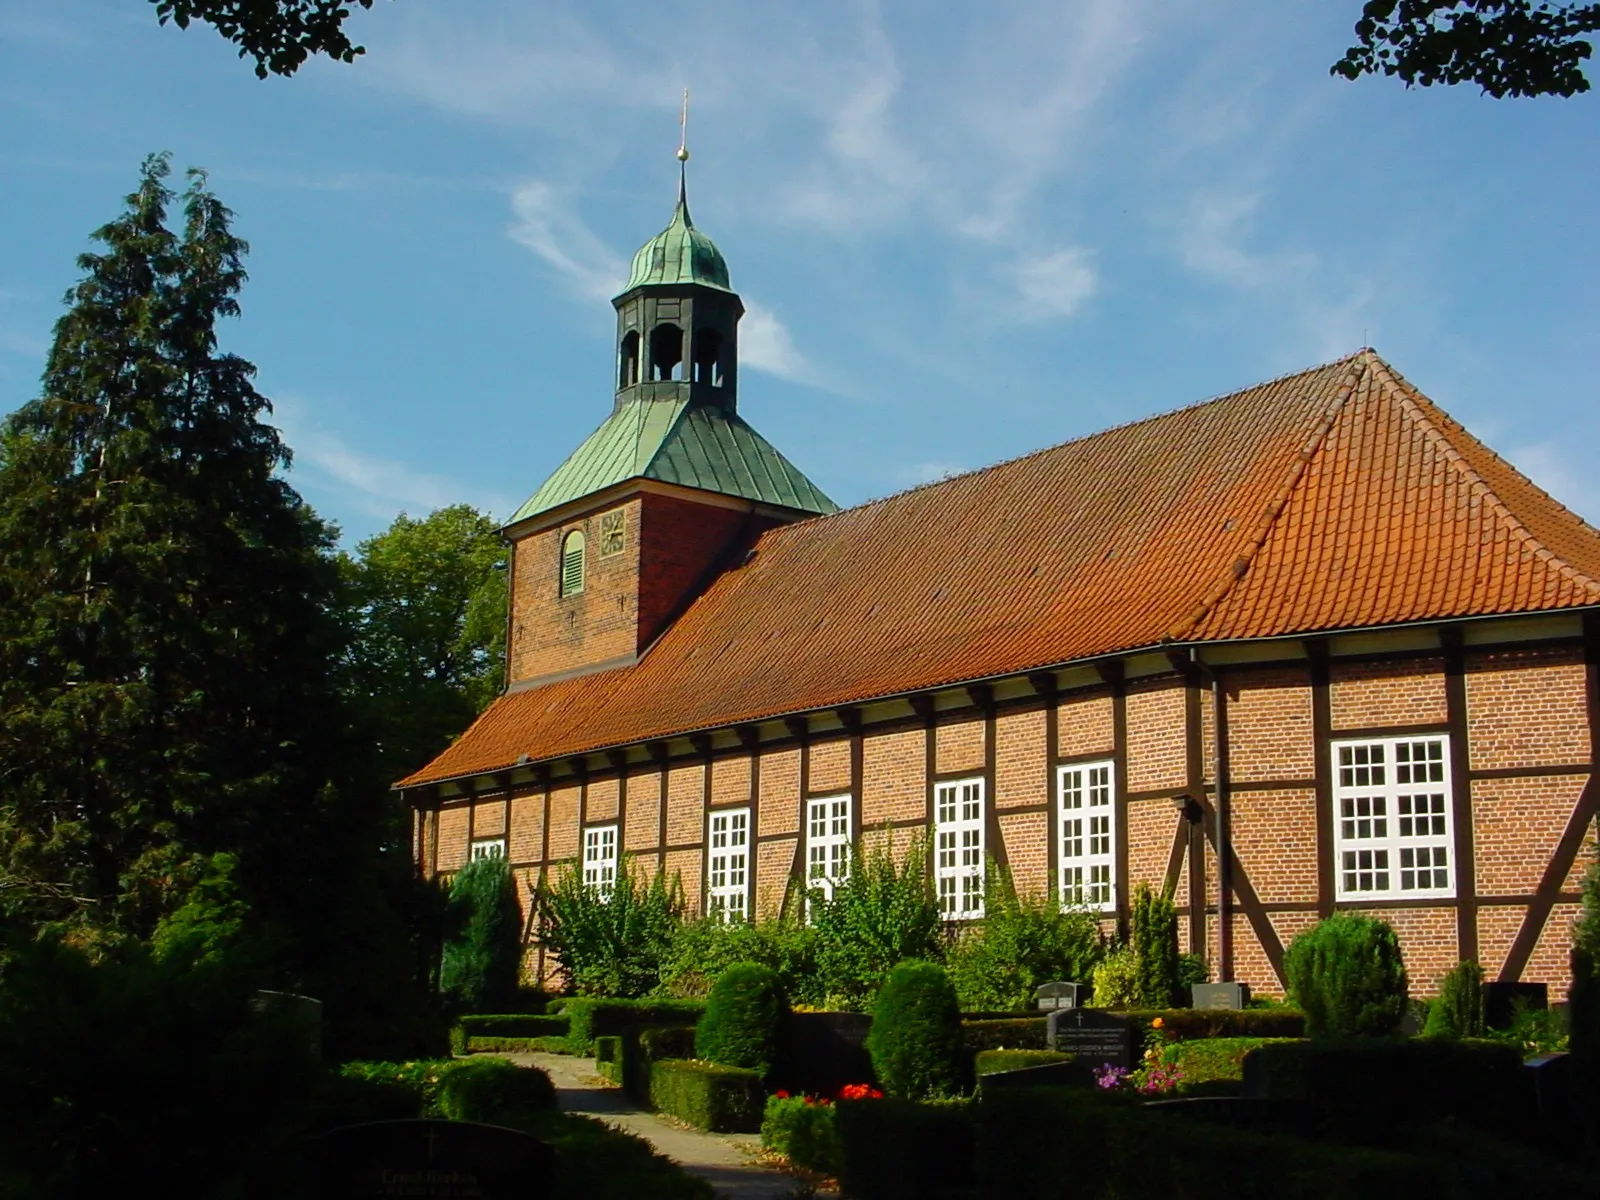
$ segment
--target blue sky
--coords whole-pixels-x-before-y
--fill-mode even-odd
[[[614,291],[628,256],[671,216],[680,89],[692,87],[690,194],[696,223],[719,242],[747,306],[740,411],[841,504],[851,504],[1323,362],[1369,343],[1450,412],[1582,515],[1600,520],[1600,221],[1600,99],[1492,101],[1467,88],[1407,91],[1393,80],[1347,83],[1326,73],[1347,43],[1360,0],[1065,0],[1059,3],[615,3],[598,0],[395,0],[350,20],[369,53],[353,65],[314,61],[291,79],[259,81],[212,30],[159,28],[147,0],[0,0],[0,409],[33,397],[51,329],[91,230],[113,216],[148,151],[205,167],[253,248],[242,319],[225,330],[226,347],[251,358],[296,455],[293,482],[354,541],[409,513],[464,499],[504,518],[610,411]]]

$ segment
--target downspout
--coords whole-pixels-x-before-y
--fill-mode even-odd
[[[1215,751],[1213,797],[1217,858],[1218,982],[1231,982],[1233,963],[1231,916],[1232,883],[1231,874],[1231,800],[1229,789],[1229,747],[1225,698],[1219,674],[1200,659],[1197,648],[1190,647],[1190,660],[1192,665],[1209,678],[1212,698]]]

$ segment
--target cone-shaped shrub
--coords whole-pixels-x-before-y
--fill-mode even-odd
[[[697,1027],[695,1042],[696,1056],[715,1063],[754,1070],[766,1077],[776,1060],[782,1025],[788,1006],[778,974],[768,967],[749,962],[732,965],[721,972],[707,997],[706,1010]]]
[[[1140,884],[1133,896],[1130,943],[1135,959],[1135,988],[1138,1006],[1150,1009],[1165,1009],[1180,1001],[1178,940],[1176,911],[1171,899],[1154,893],[1147,884]]]
[[[1475,962],[1461,962],[1441,979],[1440,993],[1430,1007],[1424,1032],[1429,1037],[1476,1038],[1484,1036],[1483,968]]]
[[[448,906],[451,934],[444,944],[439,986],[453,1010],[466,1013],[503,1012],[512,1001],[521,977],[521,915],[515,881],[506,860],[497,857],[478,859],[459,870],[450,887]]]
[[[890,1095],[910,1100],[957,1093],[962,1075],[962,1040],[960,1011],[955,991],[943,968],[925,961],[908,961],[893,968],[878,996],[866,1045],[880,1083]]]
[[[1291,1001],[1304,1011],[1309,1036],[1385,1035],[1396,1030],[1407,1008],[1408,980],[1397,937],[1384,921],[1353,914],[1339,914],[1322,921],[1294,939],[1284,959]]]

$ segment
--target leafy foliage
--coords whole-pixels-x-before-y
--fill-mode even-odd
[[[1354,29],[1359,41],[1329,71],[1354,81],[1366,73],[1400,77],[1409,86],[1472,82],[1494,98],[1551,95],[1568,97],[1591,88],[1582,68],[1593,52],[1585,36],[1600,31],[1600,3],[1551,3],[1544,0],[1368,0]]]
[[[239,58],[254,57],[256,75],[263,79],[269,74],[292,75],[309,56],[320,53],[347,63],[364,53],[364,48],[351,43],[342,26],[353,3],[370,10],[374,0],[149,0],[156,6],[160,23],[172,22],[185,30],[195,20],[210,24],[226,39],[239,47]]]
[[[465,504],[441,508],[422,520],[402,514],[385,531],[359,543],[354,556],[341,556],[349,640],[343,665],[349,693],[357,699],[366,733],[377,743],[380,770],[387,781],[418,768],[449,744],[500,690],[503,674],[506,598],[505,551],[493,520]]]
[[[1430,1006],[1424,1033],[1429,1036],[1456,1038],[1480,1038],[1484,1036],[1485,1026],[1483,995],[1484,968],[1475,962],[1461,962],[1441,979],[1439,995]]]
[[[962,1008],[968,1011],[1000,1011],[1032,1008],[1037,987],[1051,981],[1087,981],[1106,950],[1096,920],[1086,910],[1063,909],[1053,901],[1019,897],[1008,873],[991,862],[986,892],[986,912],[981,926],[964,931],[948,950],[947,965]]]
[[[1140,998],[1136,957],[1131,947],[1124,945],[1112,950],[1102,958],[1093,973],[1093,1002],[1099,1008],[1124,1009],[1138,1006]]]
[[[499,1057],[466,1060],[443,1075],[439,1085],[438,1100],[441,1115],[450,1120],[503,1123],[557,1108],[556,1091],[548,1075],[538,1068],[519,1066]]]
[[[1285,966],[1292,1001],[1305,1013],[1307,1033],[1313,1038],[1326,1036],[1383,1035],[1395,1030],[1406,1012],[1409,982],[1396,935],[1384,921],[1355,914],[1334,914],[1297,936],[1286,953]]]
[[[897,863],[887,839],[871,844],[858,844],[851,858],[851,872],[828,899],[817,893],[810,898],[813,925],[817,931],[817,969],[830,1003],[859,1010],[870,1001],[893,966],[911,960],[943,958],[943,918],[926,871],[928,848],[925,838],[916,839]]]
[[[1572,981],[1568,999],[1568,1034],[1572,1051],[1587,1058],[1600,1058],[1600,841],[1593,845],[1591,861],[1583,883],[1581,914],[1573,929],[1573,947],[1570,958]]]
[[[727,968],[719,976],[708,997],[705,1012],[697,1026],[696,1056],[715,1063],[752,1069],[766,1078],[778,1058],[783,1019],[789,1008],[777,972],[756,963],[740,963]]]
[[[1137,1006],[1145,1008],[1167,1008],[1188,998],[1181,995],[1176,911],[1170,898],[1154,893],[1147,884],[1141,884],[1134,892],[1130,916],[1130,945],[1134,958],[1134,988]]]
[[[755,923],[721,921],[710,917],[684,923],[676,930],[661,966],[659,990],[668,995],[685,998],[703,998],[724,970],[738,962],[754,962],[776,971],[786,994],[795,1002],[814,1006],[823,1004],[826,992],[815,966],[819,936],[815,928],[788,917]]]
[[[962,1079],[962,1035],[960,1013],[955,991],[945,971],[935,963],[909,960],[890,971],[874,1006],[873,1023],[865,1042],[880,1083],[891,1096],[915,1100],[957,1093]]]
[[[647,882],[636,875],[631,858],[623,855],[609,896],[584,884],[580,866],[573,862],[557,870],[554,880],[542,882],[534,897],[541,943],[558,957],[567,975],[570,989],[579,995],[631,998],[646,995],[660,985],[662,968],[686,907],[679,878],[657,871]]]
[[[762,1146],[783,1155],[796,1165],[832,1177],[840,1170],[840,1153],[835,1123],[836,1106],[808,1097],[777,1094],[767,1098],[760,1132]]]
[[[491,857],[474,860],[456,874],[450,886],[449,905],[451,933],[445,943],[439,985],[452,1008],[459,1012],[492,1012],[504,1009],[515,996],[521,973],[522,923],[514,877],[505,858]]]

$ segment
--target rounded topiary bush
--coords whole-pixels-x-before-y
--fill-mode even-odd
[[[1478,1038],[1485,1036],[1483,993],[1484,971],[1478,963],[1468,961],[1460,963],[1443,977],[1440,984],[1440,993],[1430,1006],[1424,1033],[1429,1037]]]
[[[698,1057],[716,1063],[755,1070],[764,1076],[770,1073],[777,1058],[783,1021],[789,1007],[778,975],[775,971],[758,963],[737,963],[721,971],[707,996],[706,1009],[696,1028],[695,1051]]]
[[[908,961],[893,968],[879,993],[866,1043],[879,1082],[892,1096],[909,1099],[952,1094],[959,1090],[962,1074],[962,1041],[960,1012],[955,990],[943,968],[929,962]]]
[[[1284,959],[1291,1001],[1304,1011],[1308,1036],[1376,1036],[1394,1032],[1407,1010],[1408,980],[1398,940],[1391,927],[1381,920],[1354,914],[1339,914],[1321,921],[1294,939]]]

